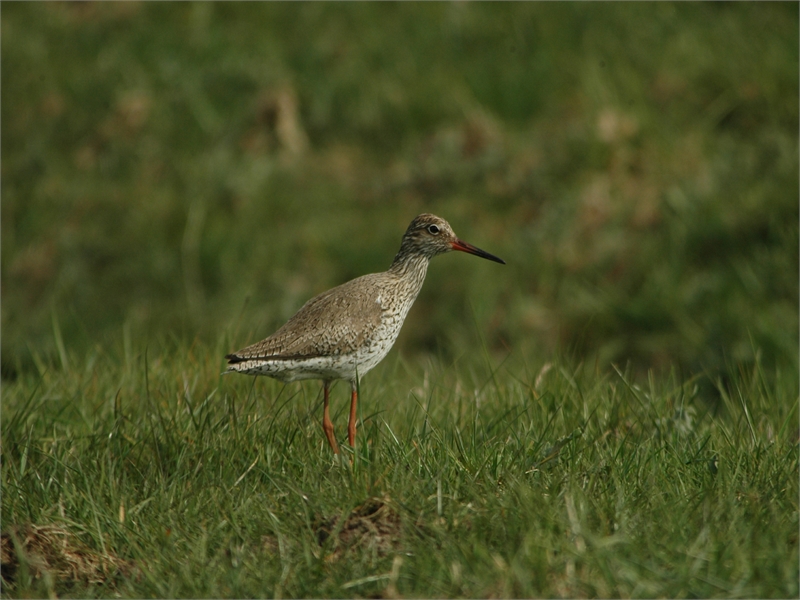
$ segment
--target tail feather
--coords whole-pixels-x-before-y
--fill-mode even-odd
[[[235,354],[229,354],[225,355],[225,359],[227,359],[228,363],[227,369],[220,374],[224,375],[236,372],[240,370],[235,366],[244,361],[248,360]]]

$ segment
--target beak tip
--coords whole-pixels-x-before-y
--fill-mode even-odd
[[[460,251],[475,255],[485,259],[500,263],[505,265],[507,263],[498,257],[460,240],[456,239],[451,245],[452,250]]]

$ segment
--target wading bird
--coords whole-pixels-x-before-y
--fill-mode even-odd
[[[413,220],[403,236],[400,249],[387,272],[364,275],[312,298],[284,325],[268,338],[226,356],[228,363],[226,373],[237,372],[252,375],[266,375],[286,383],[302,379],[320,379],[323,383],[324,400],[323,427],[328,442],[335,454],[339,453],[329,410],[329,389],[332,381],[340,378],[351,383],[351,400],[348,433],[349,445],[355,446],[356,425],[357,381],[383,359],[394,344],[403,323],[423,284],[430,259],[437,255],[456,250],[504,264],[503,260],[457,238],[449,224],[443,219],[431,214],[421,214]]]

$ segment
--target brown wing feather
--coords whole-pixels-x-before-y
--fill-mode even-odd
[[[225,357],[231,364],[254,359],[277,359],[306,358],[324,355],[346,354],[354,351],[370,338],[380,324],[382,309],[379,299],[381,287],[379,279],[384,274],[372,274],[355,279],[312,298],[285,324],[271,336]]]

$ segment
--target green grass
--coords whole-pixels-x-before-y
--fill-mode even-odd
[[[2,423],[3,594],[10,596],[700,596],[781,597],[798,595],[798,94],[800,10],[796,3],[100,3],[22,2],[2,4],[0,251]],[[410,220],[423,211],[447,218],[459,236],[507,260],[505,267],[461,255],[437,258],[392,354],[362,382],[359,444],[350,463],[334,464],[322,434],[320,386],[220,376],[224,354],[269,335],[312,296],[353,277],[386,269]],[[341,384],[334,389],[337,432],[344,433],[348,395]]]
[[[797,374],[733,369],[719,386],[720,402],[714,411],[698,395],[698,382],[671,375],[636,385],[625,370],[598,371],[590,365],[528,363],[513,354],[501,363],[466,354],[455,362],[406,363],[396,352],[362,381],[358,439],[351,463],[334,461],[321,431],[321,396],[316,381],[285,386],[269,379],[218,375],[230,340],[222,339],[214,347],[163,340],[143,348],[134,341],[80,355],[65,353],[61,364],[39,362],[39,371],[3,387],[3,524],[59,525],[91,552],[133,562],[132,569],[94,584],[38,576],[35,568],[19,569],[13,585],[4,585],[5,596],[29,595],[166,597],[339,596],[479,597],[483,596],[796,597],[798,592]],[[341,441],[347,419],[347,396],[341,384],[333,389],[334,420]]]

